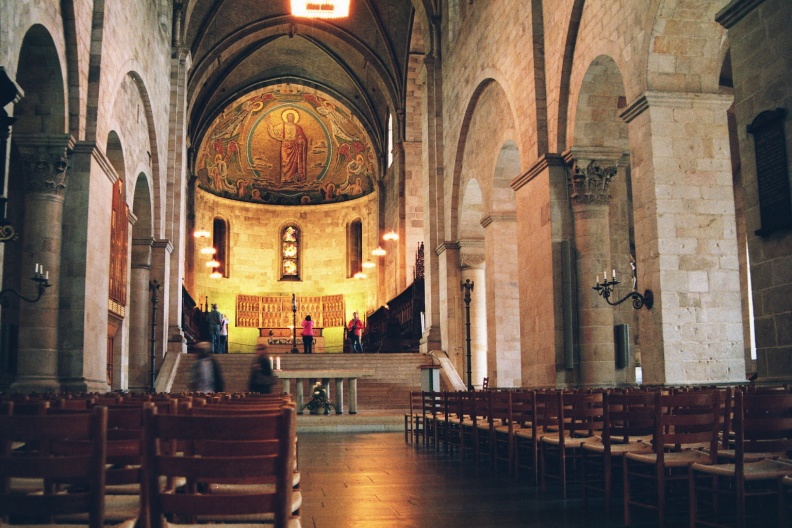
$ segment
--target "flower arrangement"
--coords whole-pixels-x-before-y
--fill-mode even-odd
[[[329,414],[330,408],[334,408],[335,404],[329,401],[327,396],[327,392],[321,381],[317,381],[312,388],[312,397],[303,407],[303,409],[307,408],[314,414],[318,414],[323,408],[325,414]]]

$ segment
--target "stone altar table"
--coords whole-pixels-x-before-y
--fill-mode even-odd
[[[335,381],[335,402],[336,414],[343,414],[344,401],[343,392],[344,380],[348,380],[348,414],[357,414],[357,379],[373,376],[373,371],[367,370],[305,370],[288,370],[274,371],[275,375],[282,381],[284,392],[291,393],[291,380],[296,380],[296,395],[295,399],[298,414],[303,414],[304,398],[304,379],[321,379],[329,398],[330,394],[330,379]]]

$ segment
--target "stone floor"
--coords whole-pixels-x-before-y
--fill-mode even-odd
[[[299,462],[302,479],[301,486],[304,500],[301,512],[302,526],[306,528],[480,528],[494,527],[594,528],[622,526],[619,509],[610,521],[605,518],[603,501],[593,501],[585,509],[580,499],[561,500],[555,490],[550,489],[546,496],[540,496],[533,485],[516,481],[504,473],[493,472],[485,462],[479,466],[405,442],[403,432],[335,433],[312,433],[300,432],[299,437]]]

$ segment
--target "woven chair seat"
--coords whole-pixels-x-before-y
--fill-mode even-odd
[[[664,453],[665,467],[671,468],[676,467],[683,467],[688,466],[694,463],[706,464],[709,460],[709,455],[697,450],[685,450],[687,451]],[[655,464],[657,460],[657,455],[653,452],[648,452],[644,453],[638,452],[629,452],[624,455],[630,460],[648,464]]]
[[[639,453],[652,452],[651,437],[641,437],[637,439],[632,439],[626,443],[611,443],[611,455],[621,457],[630,452]],[[581,446],[585,450],[603,455],[605,451],[605,445],[600,436],[596,436],[593,441],[586,442]]]
[[[792,465],[776,460],[767,459],[754,462],[744,464],[744,477],[746,481],[773,480],[785,476],[792,476]],[[694,471],[700,472],[717,476],[730,477],[734,478],[736,474],[736,468],[735,464],[719,464],[711,465],[693,464],[690,468]]]

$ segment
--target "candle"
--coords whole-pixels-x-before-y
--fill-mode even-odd
[[[35,263],[35,272],[34,270],[35,275],[38,275],[39,271],[39,264],[37,263]]]
[[[45,274],[45,280],[48,280],[48,271],[46,271]]]
[[[607,282],[607,273],[606,269],[603,273],[603,281],[606,282]]]
[[[596,280],[595,284],[599,284],[599,275],[596,276]]]
[[[616,279],[616,273],[614,268],[612,271],[613,280],[615,281]]]
[[[272,357],[269,358],[270,364],[270,368],[273,369],[274,369],[274,361]]]
[[[281,359],[278,355],[278,357],[276,357],[276,365],[275,370],[281,370]]]

